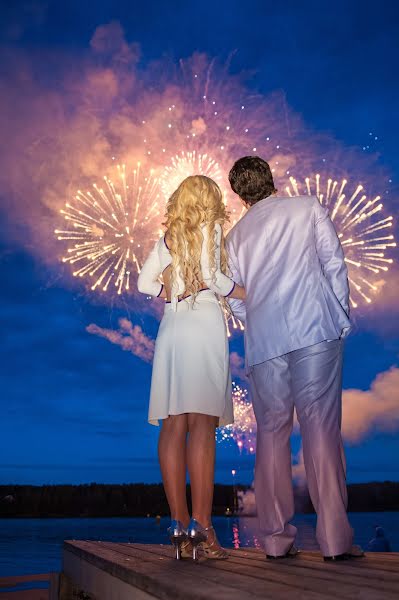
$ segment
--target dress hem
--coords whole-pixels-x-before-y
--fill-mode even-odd
[[[223,422],[223,424],[219,424],[223,416],[202,412],[198,410],[194,410],[192,411],[187,411],[179,413],[169,413],[168,415],[164,416],[148,418],[148,423],[154,426],[159,426],[159,421],[163,420],[171,416],[176,416],[184,414],[202,414],[215,417],[219,419],[219,423],[216,427],[224,427],[228,425],[232,425],[234,422],[234,417],[232,420],[228,420],[228,422]]]

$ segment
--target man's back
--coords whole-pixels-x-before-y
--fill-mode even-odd
[[[229,234],[227,242],[233,278],[246,287],[246,348],[247,364],[252,365],[328,339],[337,339],[349,325],[349,293],[346,270],[342,249],[332,224],[325,209],[321,207],[316,197],[284,197],[272,196],[254,204]]]

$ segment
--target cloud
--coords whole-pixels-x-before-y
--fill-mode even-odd
[[[238,378],[242,380],[246,380],[247,378],[245,372],[245,363],[244,359],[241,355],[234,351],[230,353],[230,361],[231,373],[233,378]]]
[[[391,369],[378,375],[371,385],[370,390],[364,391],[355,389],[343,390],[343,416],[342,433],[345,441],[354,444],[360,442],[374,429],[386,431],[396,431],[399,427],[399,368],[393,367]],[[306,486],[306,475],[302,445],[298,452],[293,458],[292,472],[293,478],[298,486],[302,487]],[[242,500],[243,510],[247,509],[247,500],[244,496]],[[368,462],[366,472],[371,467]]]
[[[126,42],[124,31],[120,23],[112,20],[109,24],[103,25],[97,27],[90,41],[90,46],[93,51],[101,55],[111,56],[114,61],[127,64],[135,64],[139,58],[140,52],[138,44],[132,43],[130,44]]]
[[[399,430],[399,367],[392,367],[388,370],[378,374],[371,384],[370,389],[365,391],[357,389],[344,389],[342,397],[342,435],[345,442],[356,444],[360,442],[375,430],[388,432]],[[295,458],[296,472],[299,478],[303,469],[303,455],[301,450]],[[295,414],[294,428],[299,434],[299,424]]]
[[[366,391],[355,389],[343,390],[343,422],[342,429],[344,440],[353,443],[358,443],[374,429],[386,431],[396,431],[399,427],[399,368],[393,366],[391,369],[378,375],[372,383],[370,389]]]
[[[90,333],[104,338],[112,343],[120,346],[125,351],[130,352],[139,358],[146,362],[151,363],[153,358],[154,353],[155,341],[144,333],[142,329],[139,325],[133,325],[127,318],[119,318],[119,330],[103,328],[95,324],[87,325],[86,330]]]

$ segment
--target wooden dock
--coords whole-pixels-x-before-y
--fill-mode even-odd
[[[229,560],[220,561],[201,559],[198,564],[188,560],[177,561],[173,559],[171,546],[84,541],[68,541],[64,543],[63,570],[60,579],[59,600],[147,600],[156,598],[164,600],[249,600],[253,599],[290,600],[352,599],[365,600],[399,600],[399,553],[369,554],[365,557],[345,562],[325,563],[317,552],[303,552],[298,557],[276,561],[267,561],[262,551],[253,548],[229,550]]]

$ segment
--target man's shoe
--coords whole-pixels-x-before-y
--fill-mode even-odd
[[[364,557],[364,552],[360,546],[355,545],[351,547],[350,551],[342,554],[330,556],[324,556],[324,560],[327,561],[340,561],[349,560],[353,558],[359,558]]]
[[[331,562],[339,561],[343,561],[350,560],[351,556],[349,553],[343,553],[341,554],[329,556],[325,556],[323,557],[325,562],[333,561]]]
[[[277,556],[266,554],[267,559],[272,560],[276,560],[288,558],[293,558],[297,556],[300,552],[295,546],[291,546],[291,548],[283,555],[277,555]]]

